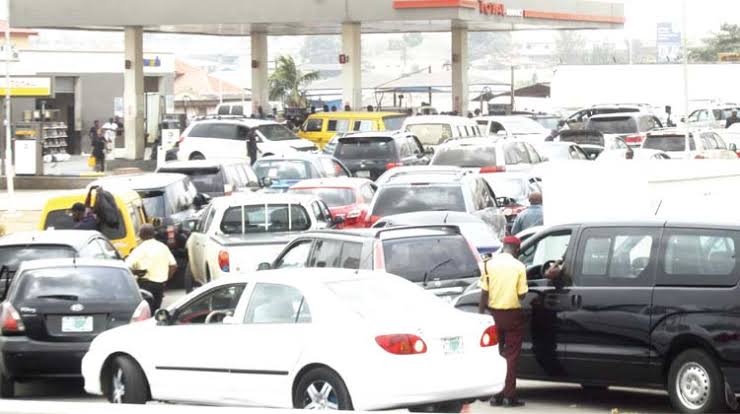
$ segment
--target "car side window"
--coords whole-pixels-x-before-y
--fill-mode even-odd
[[[524,145],[527,151],[530,158],[532,164],[535,164],[540,163],[543,161],[537,150],[531,145],[527,143],[522,144]]]
[[[523,161],[520,156],[520,154],[516,147],[516,143],[509,143],[504,145],[505,161],[507,165],[514,165],[522,163]]]
[[[211,319],[208,323],[220,323],[226,315],[231,316],[234,312],[247,284],[242,283],[226,285],[217,287],[199,296],[175,311],[175,325],[204,324],[210,315]],[[218,316],[210,314],[214,312],[219,312]]]
[[[234,124],[222,123],[213,123],[208,130],[208,135],[206,136],[210,138],[223,139],[239,140],[238,126]]]
[[[342,248],[340,260],[340,267],[347,269],[360,269],[361,262],[362,248],[363,245],[361,243],[349,242],[344,242]]]
[[[337,175],[336,167],[335,166],[332,159],[323,157],[321,157],[320,159],[319,157],[319,162],[324,172],[327,177],[336,177]]]
[[[535,243],[531,245],[521,252],[519,260],[528,266],[538,266],[543,264],[548,261],[552,260],[563,259],[565,255],[571,239],[571,231],[567,230],[548,234],[541,238]]]
[[[335,160],[331,160],[335,172],[335,176],[340,177],[348,177],[351,175],[350,174],[339,162]]]
[[[610,228],[608,229],[589,229],[584,232],[582,238],[583,242],[578,254],[579,261],[574,273],[576,286],[653,286],[653,271],[657,248],[657,243],[660,237],[660,230],[640,228],[631,229],[621,228]]]
[[[310,309],[302,293],[297,289],[293,287],[284,285],[260,283],[256,285],[254,290],[250,298],[245,317],[244,323],[249,324],[282,324],[311,323],[311,316]]]
[[[102,238],[97,238],[96,242],[100,247],[103,252],[104,259],[108,259],[115,260],[120,259],[120,256],[117,251],[112,245],[109,241]]]
[[[505,129],[502,124],[501,124],[497,122],[491,122],[490,127],[490,133],[492,134],[496,134],[500,131],[506,130]]]
[[[80,258],[103,259],[108,259],[105,254],[101,246],[97,243],[96,239],[88,240],[88,243],[80,249],[78,253]]]
[[[363,199],[364,202],[369,203],[373,199],[375,192],[374,188],[369,184],[365,184],[367,185],[363,185],[360,189],[360,194]]]
[[[302,240],[290,246],[292,247],[276,261],[275,268],[304,268],[307,264],[312,245],[312,240]]]
[[[334,268],[339,267],[339,260],[341,253],[342,243],[337,240],[321,239],[316,241],[314,250],[309,261],[309,267],[316,267],[320,268],[324,267],[329,268]]]
[[[325,223],[329,223],[329,218],[325,216],[324,212],[321,205],[316,201],[314,201],[311,205],[312,210],[317,221]]]
[[[422,148],[414,138],[410,137],[406,137],[405,140],[407,143],[409,148],[412,155],[418,156],[418,155],[423,153],[423,149]]]
[[[322,131],[323,121],[322,119],[309,119],[304,123],[303,128],[302,128],[304,132],[320,132]]]
[[[206,219],[203,229],[203,233],[207,232],[210,228],[213,223],[216,212],[216,208],[211,208],[211,209]]]
[[[411,149],[407,141],[405,140],[399,140],[395,142],[399,149],[399,154],[400,158],[407,158],[411,157]]]
[[[531,164],[532,162],[530,155],[528,151],[525,143],[520,142],[516,144],[516,149],[519,153],[519,156],[523,163],[527,164]]]
[[[497,207],[495,194],[493,190],[485,179],[479,177],[478,181],[482,199],[485,206],[484,208],[490,208]]]
[[[658,276],[658,284],[672,286],[733,286],[737,284],[740,276],[736,254],[737,247],[740,242],[740,232],[723,230],[667,229],[663,239],[663,265],[659,267]]]

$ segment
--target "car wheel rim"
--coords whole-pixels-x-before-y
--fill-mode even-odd
[[[123,371],[119,368],[113,376],[112,381],[112,402],[118,404],[122,404],[125,393],[125,389]]]
[[[699,410],[705,406],[709,398],[711,386],[711,382],[708,374],[705,368],[694,362],[690,362],[683,365],[679,371],[676,383],[676,388],[677,394],[682,404],[687,408],[693,410]]]
[[[323,410],[339,410],[338,399],[335,389],[327,381],[314,381],[309,385],[304,393],[304,409]]]

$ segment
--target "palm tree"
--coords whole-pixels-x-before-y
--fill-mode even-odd
[[[319,79],[319,72],[315,71],[314,72],[304,73],[298,69],[292,56],[279,56],[277,59],[276,70],[269,76],[269,85],[270,89],[269,98],[274,101],[279,100],[283,102],[284,106],[291,107],[306,107],[305,88],[312,82]]]

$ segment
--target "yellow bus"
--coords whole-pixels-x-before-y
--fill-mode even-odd
[[[338,133],[366,132],[400,130],[407,114],[388,112],[322,112],[310,115],[301,127],[298,135],[302,138],[312,141],[322,148]]]

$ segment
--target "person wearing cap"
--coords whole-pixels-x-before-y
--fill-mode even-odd
[[[519,214],[512,225],[511,234],[515,235],[529,228],[543,225],[543,211],[542,207],[543,199],[542,194],[538,192],[534,192],[529,195],[529,200],[530,206],[523,213]]]
[[[516,236],[508,236],[503,239],[503,246],[500,254],[495,255],[485,263],[479,284],[481,289],[481,296],[479,304],[479,313],[483,314],[488,312],[493,316],[499,337],[499,348],[501,356],[505,358],[507,363],[507,371],[503,390],[492,398],[490,403],[495,406],[516,407],[523,406],[524,402],[518,399],[516,395],[516,380],[518,360],[522,345],[525,319],[522,311],[520,302],[528,292],[526,268],[517,258],[521,242]]]
[[[98,222],[95,214],[90,211],[83,203],[77,201],[72,207],[72,217],[74,224],[73,229],[78,230],[98,230]]]
[[[154,227],[150,224],[143,224],[140,229],[139,235],[142,240],[141,244],[134,249],[126,259],[127,266],[139,277],[138,282],[141,289],[149,291],[153,295],[154,299],[152,303],[153,311],[159,309],[163,300],[165,285],[168,280],[174,275],[177,269],[177,263],[168,246],[158,241],[154,238],[155,234]]]

